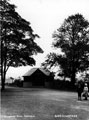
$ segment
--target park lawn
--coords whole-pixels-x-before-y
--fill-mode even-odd
[[[78,101],[77,98],[77,93],[71,92],[67,92],[56,90],[47,89],[41,88],[20,88],[10,87],[12,88],[7,88],[3,93],[2,91],[1,98],[1,117],[2,119],[0,120],[89,120],[89,100],[87,101]]]

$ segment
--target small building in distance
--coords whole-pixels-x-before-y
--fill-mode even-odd
[[[24,79],[23,83],[23,87],[51,87],[53,82],[53,78],[50,73],[50,72],[42,68],[32,68],[32,69],[28,71],[24,76],[23,74]]]

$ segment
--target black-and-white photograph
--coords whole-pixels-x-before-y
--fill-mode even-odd
[[[0,119],[3,120],[89,120],[89,0],[0,0],[0,71],[0,88],[1,92],[0,105],[0,112],[1,110]]]

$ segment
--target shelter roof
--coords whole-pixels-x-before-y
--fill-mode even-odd
[[[28,71],[28,72],[23,75],[24,76],[30,76],[37,70],[39,70],[47,76],[51,75],[50,74],[50,72],[49,71],[42,68],[32,68],[32,69]]]

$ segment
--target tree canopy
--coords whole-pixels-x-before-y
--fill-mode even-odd
[[[49,56],[46,61],[45,61],[43,65],[46,66],[44,65],[48,66],[50,64],[52,66],[54,66],[56,62],[56,65],[60,65],[61,68],[63,73],[66,77],[70,77],[72,82],[74,83],[75,81],[75,77],[77,72],[86,70],[89,66],[89,22],[80,14],[70,15],[67,19],[66,18],[60,28],[57,29],[53,34],[53,39],[54,39],[53,43],[53,47],[57,48],[61,48],[63,55],[61,55],[53,53],[49,54]]]
[[[1,68],[2,80],[3,82],[6,81],[2,79],[5,79],[5,75],[10,65],[15,67],[25,65],[23,66],[30,65],[34,65],[35,63],[35,59],[31,56],[38,53],[43,53],[43,50],[39,47],[35,41],[34,41],[36,37],[40,38],[39,37],[36,33],[35,35],[34,32],[30,24],[31,23],[27,21],[18,14],[15,9],[16,7],[15,5],[11,4],[6,0],[1,0],[0,3],[0,15],[1,13],[0,20],[1,32],[0,36],[1,40]]]

